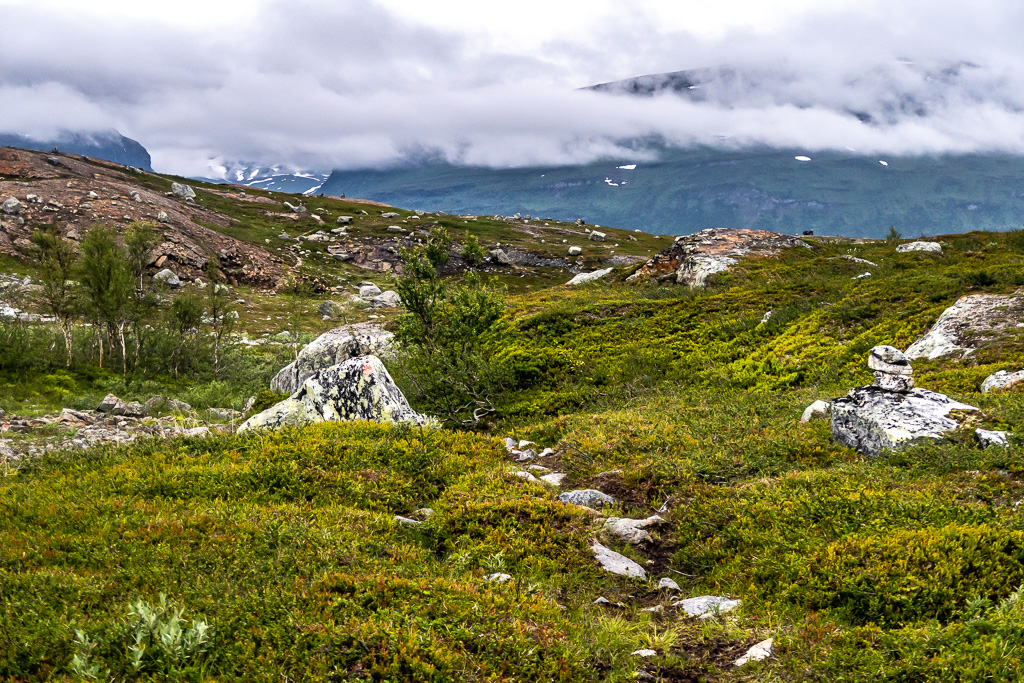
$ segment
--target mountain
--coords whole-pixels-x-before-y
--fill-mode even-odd
[[[88,156],[142,169],[148,171],[152,171],[150,154],[142,144],[121,134],[115,130],[95,132],[65,132],[52,139],[41,140],[15,133],[0,133],[0,146],[13,147],[42,151],[57,149],[61,152]]]
[[[307,171],[290,168],[286,169],[278,165],[267,167],[252,163],[241,162],[227,165],[221,178],[199,178],[207,182],[224,183],[252,187],[269,191],[308,195],[320,192],[322,186],[331,173],[323,171]]]
[[[335,171],[319,190],[326,194],[355,196],[426,211],[479,214],[519,212],[565,220],[584,218],[586,222],[664,234],[689,234],[710,227],[754,228],[792,234],[812,229],[817,233],[864,237],[883,237],[891,225],[908,237],[978,230],[1004,230],[1019,227],[1024,213],[1024,159],[1007,155],[969,155],[930,157],[874,157],[834,152],[812,154],[797,150],[723,150],[708,148],[682,150],[665,148],[656,161],[617,160],[570,167],[491,169],[438,164],[375,171]]]

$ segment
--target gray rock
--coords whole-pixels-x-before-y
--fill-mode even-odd
[[[987,393],[994,390],[1003,390],[1011,388],[1024,380],[1024,371],[1020,371],[1011,373],[1004,370],[1000,370],[986,378],[981,385],[981,393]]]
[[[392,233],[397,233],[404,234],[408,233],[408,230],[399,226],[392,225],[387,227],[385,231]]]
[[[369,299],[370,309],[375,310],[381,308],[388,308],[400,306],[402,303],[400,295],[391,289],[380,294]]]
[[[993,446],[1005,448],[1009,446],[1008,439],[1009,433],[1005,431],[984,430],[979,428],[975,430],[978,438],[983,447],[989,447]]]
[[[393,218],[399,218],[400,214],[396,212],[382,212],[381,216],[384,218],[388,219]]]
[[[363,299],[369,299],[373,297],[378,296],[382,293],[381,289],[375,284],[361,285],[360,287],[358,296]]]
[[[582,248],[578,246],[570,246],[567,253],[571,256],[579,256],[582,252]]]
[[[183,436],[190,437],[207,437],[211,435],[210,429],[206,426],[200,426],[184,430]]]
[[[111,415],[138,418],[146,417],[147,413],[144,405],[137,402],[126,402],[122,401],[119,405],[114,407],[110,412]]]
[[[172,194],[188,202],[194,201],[196,197],[196,193],[192,187],[188,185],[174,182],[171,186],[171,190]]]
[[[611,517],[605,520],[604,527],[605,531],[625,541],[635,545],[652,539],[647,529],[661,524],[666,521],[657,514],[645,519],[635,519]]]
[[[606,547],[595,540],[591,542],[591,549],[597,561],[605,571],[614,574],[643,580],[647,578],[647,571],[634,561]]]
[[[387,356],[391,354],[393,334],[372,323],[362,323],[335,328],[325,333],[302,349],[298,355],[297,359],[280,371],[272,380],[270,385],[271,389],[284,393],[291,394],[298,390],[304,381],[320,370],[336,365],[356,356]]]
[[[423,522],[398,515],[394,515],[394,520],[399,523],[402,524],[416,526],[414,525],[419,525]]]
[[[593,241],[598,241],[602,242],[606,240],[606,233],[601,232],[597,231],[592,231],[589,236],[589,239]]]
[[[577,490],[562,493],[558,496],[558,500],[564,503],[594,508],[599,508],[605,505],[615,505],[614,498],[597,490],[591,489]]]
[[[540,481],[556,487],[561,485],[567,474],[563,473],[552,473],[539,477]]]
[[[512,580],[512,576],[506,573],[493,573],[485,577],[485,581],[495,583],[502,584]]]
[[[105,413],[112,413],[113,410],[123,403],[121,399],[112,394],[107,394],[96,409],[98,412]]]
[[[299,389],[287,399],[249,419],[239,427],[239,432],[260,428],[275,428],[285,426],[298,426],[320,421],[367,420],[382,422],[412,422],[422,425],[428,422],[427,418],[413,411],[381,361],[376,356],[358,356],[320,371],[305,380]]]
[[[4,214],[11,215],[19,214],[21,204],[19,200],[13,196],[4,201],[0,207]]]
[[[729,612],[740,606],[741,601],[719,596],[701,596],[686,599],[673,603],[672,607],[680,607],[690,617],[698,617],[704,619],[712,617],[718,614]]]
[[[332,318],[340,314],[343,309],[342,305],[332,300],[328,300],[321,303],[318,307],[318,312],[323,316],[327,316],[328,318]]]
[[[896,252],[900,253],[915,252],[923,252],[942,253],[942,248],[940,243],[936,242],[916,241],[900,245],[896,248]]]
[[[168,223],[170,219],[167,213],[163,211],[160,211],[157,216],[156,220],[161,223]]]
[[[513,265],[513,261],[504,250],[498,248],[490,251],[489,254],[492,260],[496,263],[507,266]]]
[[[818,400],[809,405],[803,412],[801,418],[801,422],[806,423],[817,417],[826,417],[829,415],[831,406],[827,401]]]
[[[874,373],[875,385],[887,390],[897,392],[907,392],[914,388],[914,381],[912,377],[907,375],[895,375],[877,371]]]
[[[89,191],[86,197],[90,200],[97,200],[100,198],[98,194],[94,191]]]
[[[611,273],[613,269],[612,268],[608,268],[587,273],[580,273],[574,276],[566,285],[577,285],[584,284],[595,281],[604,277]]]
[[[966,356],[981,346],[983,342],[997,339],[1002,332],[1015,332],[1018,325],[1024,322],[1024,297],[1015,295],[975,294],[962,297],[952,306],[943,312],[928,333],[909,347],[904,354],[910,359],[923,358],[932,359],[956,353]]]
[[[212,419],[224,421],[230,421],[239,418],[242,414],[238,411],[233,409],[221,408],[208,408],[207,413]]]
[[[191,405],[185,402],[174,399],[168,399],[166,406],[170,410],[182,412],[190,412],[192,409]]]
[[[164,396],[156,395],[151,397],[144,403],[143,407],[146,415],[148,416],[153,415],[166,407],[167,404],[167,400]]]
[[[898,349],[892,346],[886,345],[881,345],[871,349],[868,358],[868,367],[875,371],[899,375],[911,375],[913,372],[911,364],[905,355]]]
[[[353,220],[353,216],[339,216],[336,222],[339,226],[342,225],[348,225],[352,224]]]
[[[166,285],[171,288],[179,288],[182,286],[182,282],[174,272],[168,269],[163,269],[153,276],[153,279]]]
[[[658,589],[663,590],[669,590],[678,592],[680,589],[679,585],[672,579],[667,577],[663,577],[665,578],[660,579],[658,585]]]
[[[877,386],[864,386],[851,389],[848,396],[832,401],[831,426],[834,440],[869,456],[876,456],[885,450],[902,450],[919,440],[941,438],[944,433],[958,427],[958,423],[947,415],[953,410],[977,411],[975,407],[960,403],[942,394],[918,388],[905,393],[885,390]]]

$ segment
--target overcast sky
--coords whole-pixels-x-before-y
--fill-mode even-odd
[[[643,157],[630,141],[655,138],[676,145],[772,145],[803,150],[852,149],[867,154],[1003,151],[1024,155],[1024,4],[1017,0],[669,0],[505,1],[433,0],[181,0],[162,4],[123,0],[0,0],[5,29],[0,45],[0,130],[48,138],[60,131],[117,129],[147,146],[158,170],[198,176],[241,160],[319,170],[381,166],[424,153],[460,163],[498,166],[587,162],[602,157]],[[737,77],[708,84],[697,101],[672,95],[638,98],[577,91],[578,87],[651,73],[720,66],[730,66]]]

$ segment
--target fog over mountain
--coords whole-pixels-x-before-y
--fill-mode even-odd
[[[297,170],[394,166],[421,159],[494,167],[588,163],[603,158],[651,159],[659,146],[771,147],[899,155],[1024,151],[1024,50],[1017,31],[1024,23],[1024,6],[1005,0],[962,3],[915,0],[895,4],[872,0],[798,12],[768,30],[755,26],[702,35],[660,21],[646,3],[633,8],[604,7],[584,23],[536,28],[543,40],[495,41],[459,25],[440,27],[406,16],[395,4],[370,0],[257,2],[234,18],[172,22],[128,12],[97,14],[94,7],[4,1],[5,23],[19,27],[0,40],[0,130],[48,139],[60,131],[118,130],[148,147],[156,169],[196,176],[224,176],[240,162]],[[623,97],[584,86],[692,68],[701,82],[640,97]]]

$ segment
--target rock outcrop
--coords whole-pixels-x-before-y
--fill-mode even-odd
[[[966,356],[976,350],[985,342],[994,340],[1002,333],[1012,328],[1024,327],[1024,297],[1019,292],[1012,295],[978,294],[964,296],[943,312],[928,333],[909,347],[904,354],[910,359],[926,358],[932,359],[956,353]]]
[[[634,561],[608,548],[594,540],[591,545],[591,550],[601,567],[607,572],[632,578],[647,579],[647,571]]]
[[[994,390],[1006,390],[1010,389],[1024,381],[1024,371],[1012,372],[1001,370],[986,378],[982,383],[981,388],[981,393],[988,393]]]
[[[381,422],[413,422],[424,425],[428,420],[412,409],[381,361],[376,356],[358,356],[319,371],[307,378],[296,392],[280,403],[250,418],[239,427],[239,432],[260,428],[276,428],[284,426],[296,426],[325,421],[366,420]]]
[[[795,247],[810,248],[807,243],[795,237],[760,230],[738,229],[706,229],[691,235],[677,237],[671,246],[657,254],[630,277],[630,281],[651,278],[661,281],[669,281],[694,287],[704,286],[711,275],[724,271],[746,256],[776,256],[782,249]]]
[[[869,367],[875,371],[876,384],[852,388],[847,397],[835,399],[831,403],[831,427],[834,440],[869,456],[876,456],[886,450],[901,450],[922,439],[936,439],[959,426],[959,422],[949,415],[953,411],[977,411],[976,407],[960,403],[942,394],[913,387],[912,368],[904,355],[892,346],[880,346],[872,349],[868,361]]]
[[[608,268],[586,273],[580,273],[576,275],[565,284],[571,286],[585,284],[595,281],[604,277],[611,273],[613,269],[612,268]]]
[[[341,363],[355,356],[382,356],[386,357],[390,354],[393,334],[372,323],[361,323],[338,327],[323,334],[300,351],[296,360],[285,367],[271,380],[271,389],[284,393],[291,394],[298,390],[306,379],[319,371]]]

